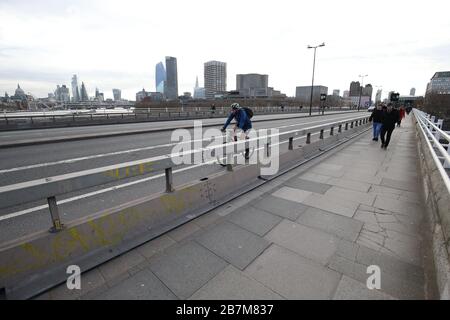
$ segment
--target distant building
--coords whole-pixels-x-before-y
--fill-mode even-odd
[[[104,102],[105,98],[104,100],[104,93],[99,92],[98,88],[96,88],[95,96],[95,100],[100,102]]]
[[[196,79],[196,83],[194,89],[194,94],[193,98],[196,99],[204,99],[206,98],[205,93],[205,88],[203,88],[199,87],[198,76]]]
[[[164,93],[164,87],[166,79],[166,71],[164,66],[162,62],[160,62],[156,65],[155,70],[155,80],[156,92]]]
[[[142,89],[142,91],[140,91],[137,93],[136,94],[136,102],[140,102],[144,100],[145,99],[149,99],[152,101],[162,101],[164,100],[164,96],[163,93],[159,92],[148,92],[144,90],[146,89]]]
[[[415,96],[416,92],[416,89],[415,88],[411,88],[410,92],[410,96]]]
[[[349,96],[359,96],[361,91],[361,86],[359,81],[352,81],[350,85],[350,91]]]
[[[114,101],[121,101],[122,99],[121,94],[121,90],[119,89],[113,89],[112,92],[113,90],[113,95]]]
[[[371,104],[371,100],[369,96],[360,96],[362,97],[356,96],[350,96],[351,104],[353,107],[357,108],[359,103],[360,103],[360,108],[369,107]]]
[[[89,101],[89,97],[85,86],[83,81],[82,83],[81,90],[80,95],[81,93],[81,101],[86,102],[84,101]]]
[[[349,98],[350,94],[350,91],[349,90],[345,90],[343,93],[343,98]]]
[[[18,83],[18,86],[16,90],[15,91],[15,95],[11,97],[11,99],[16,100],[20,100],[24,101],[27,100],[27,96],[24,91],[20,86]]]
[[[74,102],[78,102],[81,100],[80,95],[78,84],[77,75],[73,75],[71,84],[72,88],[72,101]]]
[[[310,101],[311,97],[311,86],[299,86],[297,87],[296,88],[296,99],[300,100],[301,101],[306,102]],[[313,101],[317,101],[320,100],[320,95],[323,94],[328,94],[328,88],[325,86],[318,85],[313,87]]]
[[[426,94],[434,93],[439,94],[450,94],[450,71],[447,71],[443,72],[436,72],[427,85]]]
[[[333,96],[340,96],[340,90],[336,89],[334,90],[333,91]]]
[[[375,99],[375,103],[377,104],[381,102],[382,90],[383,89],[378,89],[376,95]]]
[[[164,86],[164,94],[166,98],[170,100],[174,100],[178,98],[178,89],[177,66],[177,60],[175,57],[171,57],[167,56],[166,59],[166,80]]]
[[[241,96],[248,97],[267,97],[271,96],[271,91],[268,86],[268,75],[256,74],[236,74],[236,90],[239,91]]]
[[[227,70],[225,62],[213,61],[209,61],[204,64],[204,77],[205,97],[208,99],[212,99],[218,96],[222,95],[226,92],[227,82]]]
[[[63,102],[70,102],[70,95],[69,88],[65,87],[67,86],[65,85],[60,86],[58,85],[54,94],[56,101]]]

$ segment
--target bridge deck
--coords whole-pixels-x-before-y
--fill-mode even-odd
[[[69,291],[64,284],[38,297],[47,299],[294,299],[427,299],[424,256],[426,235],[424,223],[425,212],[417,169],[418,163],[412,116],[408,116],[400,128],[395,128],[389,150],[382,150],[379,143],[371,142],[371,133],[366,133],[354,141],[332,152],[319,161],[300,167],[235,200],[189,223],[104,264],[82,275],[82,291]],[[371,265],[379,266],[381,273],[381,290],[370,290],[366,288],[367,268]]]

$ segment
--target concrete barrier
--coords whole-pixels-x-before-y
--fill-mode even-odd
[[[260,165],[243,165],[234,167],[233,171],[218,173],[197,181],[177,187],[174,192],[154,194],[99,213],[93,214],[66,224],[66,228],[54,234],[45,231],[18,239],[0,248],[0,289],[4,289],[8,299],[27,299],[67,280],[66,268],[71,265],[77,265],[84,272],[195,218],[265,182],[259,178]],[[324,140],[318,140],[280,155],[280,165],[284,165],[301,162],[308,156],[359,131],[367,129],[369,123],[332,136],[324,136]]]
[[[424,193],[424,198],[427,211],[427,224],[431,229],[431,245],[433,252],[434,271],[439,292],[440,298],[446,300],[450,299],[450,262],[449,258],[450,246],[450,195],[446,187],[429,150],[426,139],[422,134],[418,122],[414,119],[415,123],[417,142],[417,147]]]

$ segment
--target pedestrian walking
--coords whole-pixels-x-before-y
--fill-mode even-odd
[[[401,106],[399,110],[399,118],[398,127],[400,127],[401,123],[401,122],[405,117],[405,110],[403,106]]]
[[[387,149],[388,146],[390,142],[391,136],[395,128],[395,126],[400,120],[400,118],[399,111],[393,108],[392,103],[389,103],[383,112],[381,122],[382,120],[381,139],[381,148]]]
[[[373,122],[373,141],[378,141],[379,136],[380,136],[382,125],[382,117],[383,113],[382,106],[380,103],[373,111],[369,119],[370,122],[374,121]]]

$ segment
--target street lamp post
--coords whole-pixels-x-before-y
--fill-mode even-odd
[[[311,117],[312,113],[312,109],[313,93],[314,80],[315,66],[316,54],[316,50],[318,47],[322,47],[325,46],[325,43],[322,43],[322,44],[315,46],[310,46],[308,45],[307,49],[314,49],[314,53],[313,68],[312,81],[311,92],[310,105],[310,109],[309,114]]]
[[[369,76],[367,74],[365,75],[359,75],[359,78],[360,76],[362,82],[361,83],[360,94],[359,96],[358,111],[360,110],[361,101],[362,91],[364,87],[364,77],[365,77]]]

